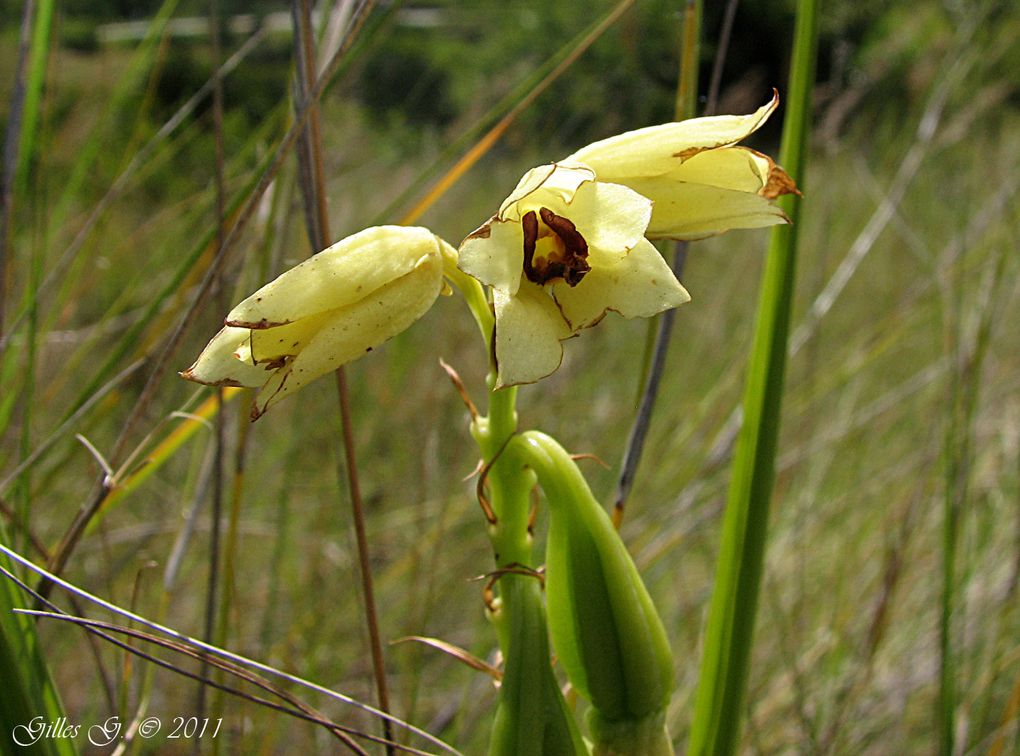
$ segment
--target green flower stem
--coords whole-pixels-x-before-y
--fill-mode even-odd
[[[539,581],[530,575],[506,574],[500,579],[506,634],[505,669],[490,747],[490,756],[587,756],[588,752],[560,690],[552,670],[543,598]]]
[[[498,391],[490,390],[489,414],[475,418],[471,426],[471,432],[480,449],[485,469],[485,494],[496,521],[489,523],[489,534],[497,570],[518,567],[533,568],[532,545],[528,525],[530,491],[536,482],[533,474],[515,474],[512,466],[502,452],[516,431],[517,417],[515,407],[516,387]],[[507,616],[513,612],[512,601],[508,604],[505,593],[501,590],[493,620],[499,634],[501,649],[506,659],[508,654],[509,628]],[[494,369],[487,378],[491,387],[495,381]]]
[[[458,270],[456,251],[443,244],[445,277],[463,296],[481,332],[490,363],[487,383],[489,390],[488,415],[473,418],[470,430],[481,452],[484,466],[484,492],[492,517],[488,530],[494,554],[498,595],[490,608],[505,663],[504,675],[490,745],[491,756],[588,756],[588,751],[552,670],[544,599],[538,574],[526,574],[535,568],[529,524],[530,495],[537,478],[505,452],[517,432],[516,386],[496,390],[497,374],[493,350],[494,314],[484,290],[477,280]]]
[[[490,390],[488,415],[475,418],[470,429],[483,455],[487,488],[486,497],[495,520],[488,525],[496,563],[498,595],[493,604],[491,618],[496,628],[505,662],[504,676],[490,746],[491,756],[546,756],[552,754],[568,756],[588,756],[586,748],[552,671],[544,603],[539,576],[525,573],[534,568],[531,534],[529,530],[530,493],[536,482],[535,474],[525,469],[506,451],[517,429],[516,388],[493,390],[497,375],[493,366],[488,377]],[[484,320],[475,315],[485,333]]]
[[[461,293],[479,328],[487,349],[487,353],[492,354],[492,339],[494,331],[494,316],[484,290],[479,281],[460,270],[457,265],[457,252],[449,245],[444,242],[441,245],[445,278]]]

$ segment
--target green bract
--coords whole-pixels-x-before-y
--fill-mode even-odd
[[[537,579],[530,576],[507,574],[501,580],[501,590],[505,604],[514,607],[509,622],[505,669],[490,745],[490,756],[587,756],[587,751],[570,711],[563,698],[552,670],[541,596]]]

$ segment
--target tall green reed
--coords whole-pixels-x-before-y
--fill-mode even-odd
[[[64,708],[41,651],[34,619],[15,614],[13,610],[24,603],[26,596],[14,581],[16,567],[4,556],[0,562],[0,677],[4,682],[4,691],[0,698],[0,725],[5,750],[11,748],[9,740],[22,728],[18,744],[42,754],[72,754],[76,752],[73,742],[60,739],[31,739],[29,727],[41,716],[46,723],[58,721],[64,714]],[[29,1],[24,8],[18,70],[5,137],[0,188],[3,194],[0,236],[0,338],[4,335],[4,316],[15,216],[14,203],[27,201],[29,194],[29,171],[38,137],[41,99],[51,35],[53,2],[44,0],[38,5]],[[15,490],[16,506],[13,512],[22,545],[29,545],[29,486],[23,481]],[[23,367],[27,384],[31,385],[33,375],[37,317],[33,313],[29,339],[29,355]],[[30,406],[23,406],[20,452],[22,459],[29,454],[31,417]],[[0,431],[6,430],[17,392],[9,391],[0,408]],[[0,373],[9,388],[16,359],[6,360],[5,350],[0,349]],[[40,271],[39,254],[35,251],[32,262],[32,284],[37,285]],[[0,543],[13,544],[8,526],[0,519]]]
[[[800,203],[781,197],[780,204],[792,220],[792,225],[775,227],[771,233],[743,404],[743,422],[737,444],[723,525],[712,600],[707,623],[703,656],[688,751],[692,755],[724,756],[737,750],[763,565],[770,502],[775,469],[790,316],[793,301]],[[816,0],[798,1],[786,114],[779,160],[799,185],[803,180],[810,129],[811,97],[817,51],[818,5]]]

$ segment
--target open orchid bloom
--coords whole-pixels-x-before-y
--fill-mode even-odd
[[[251,414],[254,420],[280,400],[319,377],[355,359],[404,330],[429,309],[443,288],[444,256],[452,264],[457,251],[429,231],[419,227],[382,226],[370,228],[346,238],[280,275],[229,311],[224,326],[182,376],[189,380],[211,385],[261,387]]]
[[[690,299],[654,246],[643,237],[652,212],[652,202],[626,186],[598,181],[590,167],[554,164],[533,169],[526,174],[492,219],[465,239],[460,250],[459,268],[492,287],[496,320],[495,347],[498,386],[534,382],[558,369],[562,356],[561,340],[599,322],[609,309],[628,317],[647,317]]]
[[[640,129],[591,144],[560,162],[529,170],[492,218],[462,241],[458,265],[463,271],[492,287],[495,318],[495,355],[498,387],[534,382],[555,371],[562,360],[561,341],[599,322],[609,310],[628,318],[651,316],[691,299],[648,238],[692,239],[740,228],[752,228],[788,222],[787,216],[772,202],[777,196],[797,190],[789,176],[768,157],[734,144],[759,128],[778,105],[778,97],[751,115],[704,118]]]
[[[594,170],[599,180],[625,185],[653,201],[653,214],[645,235],[651,238],[690,239],[706,237],[733,229],[754,228],[786,223],[790,220],[772,201],[783,194],[798,193],[793,180],[767,156],[745,147],[734,146],[762,126],[778,106],[778,94],[774,93],[771,101],[750,115],[704,117],[639,129],[593,143],[572,154],[564,162],[585,164]]]

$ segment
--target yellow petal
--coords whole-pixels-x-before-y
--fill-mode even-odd
[[[677,280],[671,269],[654,246],[643,238],[640,243],[624,257],[613,264],[594,267],[577,286],[572,288],[564,284],[558,284],[553,287],[554,298],[573,331],[596,325],[608,311],[614,311],[627,318],[648,317],[689,301],[690,295]]]
[[[768,158],[744,147],[729,147],[700,153],[678,165],[667,174],[670,179],[691,183],[696,183],[754,193],[761,191],[767,182],[772,161]]]
[[[442,287],[442,258],[429,255],[423,263],[404,276],[386,285],[360,301],[332,311],[319,320],[315,334],[301,333],[307,339],[293,358],[288,357],[259,393],[253,413],[253,419],[262,415],[268,408],[312,381],[346,363],[355,360],[404,330],[427,311],[436,299]],[[255,335],[271,337],[275,328]],[[253,348],[257,355],[258,344]]]
[[[493,218],[467,237],[460,246],[457,266],[464,272],[481,282],[500,290],[509,295],[514,295],[520,283],[523,266],[523,231],[519,221],[503,221]]]
[[[554,372],[560,365],[562,358],[561,340],[569,337],[571,332],[555,304],[540,286],[523,280],[516,296],[509,296],[497,289],[492,292],[496,317],[495,350],[497,369],[497,388],[524,383],[532,383]]]
[[[562,210],[552,207],[553,211],[566,217],[574,223],[578,231],[585,239],[589,247],[620,255],[632,248],[642,239],[652,213],[652,201],[625,186],[596,181],[586,183],[578,188],[569,206]]]
[[[278,362],[282,359],[296,357],[308,344],[325,324],[336,317],[343,317],[343,313],[355,305],[348,305],[347,307],[334,309],[308,316],[287,324],[261,329],[250,330],[251,335],[248,341],[249,349],[248,355],[255,365]]]
[[[219,331],[203,350],[193,365],[180,374],[186,379],[207,385],[257,387],[261,386],[270,375],[265,368],[253,365],[249,360],[243,359],[248,353],[247,343],[250,331],[246,329],[226,326]]]
[[[297,320],[354,303],[423,264],[427,259],[440,257],[439,240],[427,229],[416,227],[383,226],[370,228],[346,238],[287,271],[236,306],[227,316],[228,325],[260,329]]]
[[[639,129],[596,142],[577,151],[562,162],[579,162],[591,167],[600,180],[628,184],[626,178],[659,175],[669,171],[678,164],[705,150],[736,144],[759,128],[778,106],[778,94],[771,101],[751,114],[742,116],[716,116],[693,119]]]
[[[692,183],[677,182],[665,177],[636,179],[631,182],[634,189],[644,195],[654,198],[652,217],[645,236],[652,238],[693,239],[702,238],[734,229],[765,227],[790,222],[786,214],[766,197],[759,194]]]
[[[583,166],[569,166],[550,164],[531,169],[523,176],[514,190],[501,205],[497,216],[502,220],[520,221],[527,210],[552,203],[569,203],[574,194],[582,183],[595,180],[595,176],[590,168]]]
[[[791,178],[769,157],[745,147],[730,147],[702,152],[683,162],[661,177],[683,182],[696,183],[760,194],[770,199],[789,193],[799,193]]]

